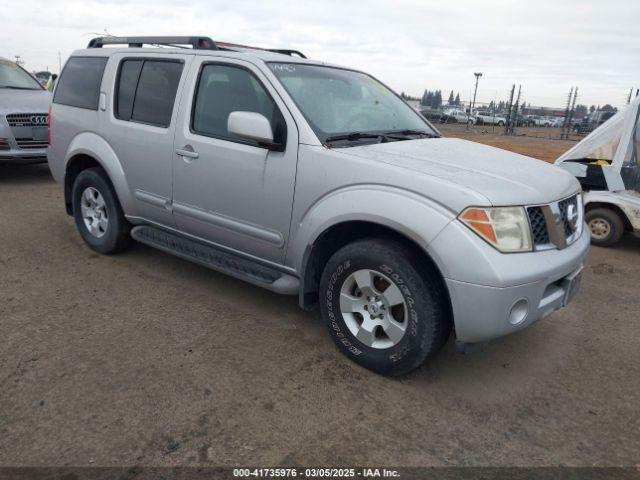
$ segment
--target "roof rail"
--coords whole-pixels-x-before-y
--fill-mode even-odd
[[[297,50],[287,49],[266,49],[271,52],[283,54],[291,56],[296,55],[304,59],[308,58],[301,52]]]
[[[143,47],[143,45],[163,45],[177,47],[181,48],[183,46],[190,45],[193,49],[208,50],[219,50],[214,41],[208,37],[190,36],[144,36],[122,37],[108,36],[106,37],[97,37],[92,39],[89,43],[87,48],[101,48],[106,45],[127,45],[130,47]]]

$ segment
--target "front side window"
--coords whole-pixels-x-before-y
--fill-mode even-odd
[[[35,80],[23,69],[18,65],[16,63],[0,59],[0,89],[32,90],[43,90],[39,83]]]
[[[168,127],[171,121],[177,91],[183,68],[182,61],[127,59],[121,63],[118,78],[115,98],[116,98],[114,113],[117,118],[124,120],[129,120],[162,127]]]
[[[254,143],[249,141],[235,137],[228,132],[227,125],[229,114],[235,111],[260,113],[269,120],[273,128],[274,140],[278,143],[285,144],[284,138],[286,130],[284,118],[274,101],[266,90],[253,74],[244,68],[227,65],[215,64],[205,64],[201,71],[195,96],[191,128],[194,133],[231,140],[244,143]]]
[[[94,110],[98,110],[98,105],[100,88],[104,71],[107,61],[107,57],[71,57],[67,62],[62,72],[56,88],[53,103]]]
[[[349,70],[313,65],[289,63],[268,63],[271,69],[303,113],[318,137],[323,143],[330,137],[343,134],[358,133],[383,133],[409,131],[422,131],[435,135],[436,131],[394,93],[382,84],[366,74]]]

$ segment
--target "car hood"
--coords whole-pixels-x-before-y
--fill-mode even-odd
[[[0,114],[4,115],[11,113],[47,113],[52,96],[50,92],[43,90],[20,90],[0,88]]]
[[[504,150],[465,140],[450,138],[436,138],[384,143],[340,149],[345,154],[383,163],[445,180],[482,195],[494,206],[511,205],[531,205],[547,203],[566,197],[580,190],[580,185],[574,177],[561,169],[545,162]]]

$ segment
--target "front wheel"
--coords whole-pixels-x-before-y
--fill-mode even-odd
[[[588,211],[585,215],[585,219],[590,230],[591,234],[591,244],[604,247],[612,246],[620,241],[624,233],[624,222],[618,213],[608,208],[596,208]]]
[[[343,354],[355,362],[377,373],[388,375],[401,375],[413,370],[438,352],[447,340],[451,330],[451,321],[447,297],[437,272],[424,263],[423,259],[409,251],[401,244],[389,240],[377,239],[366,239],[349,244],[338,251],[332,256],[325,267],[320,284],[320,303],[322,315],[334,341]]]

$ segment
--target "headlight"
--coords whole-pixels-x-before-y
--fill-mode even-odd
[[[462,222],[483,239],[502,252],[521,252],[532,251],[532,244],[531,233],[528,219],[524,207],[516,207],[477,208],[473,207],[465,210],[459,217]]]

